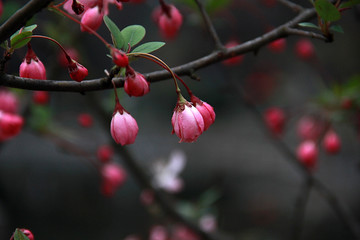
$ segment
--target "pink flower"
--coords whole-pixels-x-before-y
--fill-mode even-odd
[[[196,141],[199,136],[201,135],[204,130],[204,120],[200,112],[180,95],[179,99],[176,106],[171,120],[172,122],[173,129],[172,133],[176,133],[176,135],[180,138],[180,142],[192,142]]]
[[[2,109],[2,111],[10,113],[16,113],[18,110],[18,100],[15,94],[8,90],[4,88],[5,89],[0,89],[0,112]]]
[[[109,4],[115,4],[117,8],[121,10],[122,8],[122,3],[117,1],[118,0],[100,0],[102,1],[96,0],[78,0],[76,1],[84,6],[84,11],[86,11],[90,8],[92,8],[96,6],[102,6],[101,9],[104,15],[108,15],[109,11]],[[67,11],[71,14],[77,14],[73,11],[72,6],[73,0],[68,0],[64,5],[64,9]]]
[[[68,70],[71,78],[76,81],[79,82],[81,82],[88,74],[88,70],[83,66],[74,60],[71,61],[73,62],[68,65]]]
[[[338,135],[335,131],[331,130],[329,131],[328,131],[324,137],[323,142],[323,146],[327,153],[331,154],[335,154],[339,152],[341,147],[341,141]]]
[[[104,195],[109,197],[113,195],[118,188],[123,185],[126,179],[126,173],[123,169],[122,167],[117,164],[113,163],[108,163],[104,165],[103,166],[101,170],[102,183],[101,188]]]
[[[130,96],[142,96],[146,94],[150,91],[150,87],[149,86],[150,84],[142,74],[134,71],[131,67],[128,66],[127,68],[125,81],[124,85],[124,89],[126,93]]]
[[[312,140],[308,140],[303,142],[298,146],[297,151],[297,156],[300,161],[304,164],[304,166],[310,170],[312,170],[315,166],[317,161],[318,155],[318,149],[315,142],[311,141]]]
[[[15,136],[20,133],[21,130],[24,123],[24,121],[22,117],[15,114],[8,113],[0,111],[0,141],[5,140],[14,136]]]
[[[191,99],[192,103],[200,113],[203,118],[204,122],[204,131],[206,130],[214,123],[215,119],[215,113],[213,107],[207,103],[202,101],[198,98],[193,95],[192,94]]]
[[[309,40],[304,38],[305,39],[301,39],[298,41],[297,42],[295,46],[295,51],[298,57],[304,60],[308,60],[314,57],[315,53],[315,51],[313,43]]]
[[[111,134],[116,143],[123,145],[121,146],[134,143],[138,132],[138,126],[136,120],[124,109],[123,109],[121,105],[117,104],[116,105],[115,110],[112,118],[111,125]]]
[[[46,71],[44,66],[42,62],[38,59],[36,55],[32,49],[30,44],[28,44],[28,50],[26,55],[21,65],[20,66],[19,73],[20,77],[27,78],[39,79],[44,80],[46,79]]]
[[[128,56],[122,51],[118,49],[114,48],[111,49],[111,53],[113,60],[113,61],[117,66],[122,67],[127,67],[129,64]]]
[[[174,5],[162,4],[162,5],[155,9],[153,13],[153,18],[158,25],[159,29],[161,33],[164,38],[171,39],[175,38],[178,33],[183,21],[183,17],[179,11]]]
[[[273,134],[278,135],[282,134],[285,124],[285,114],[283,110],[279,108],[275,107],[271,107],[273,108],[269,108],[265,111],[264,118],[266,123],[268,127]]]
[[[103,20],[104,12],[100,10],[98,6],[96,6],[86,10],[81,19],[81,31],[86,32],[84,31],[91,33],[91,32],[88,28],[93,29],[91,30],[96,31],[101,25]]]

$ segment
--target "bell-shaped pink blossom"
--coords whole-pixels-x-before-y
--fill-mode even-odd
[[[81,31],[86,32],[84,31],[91,33],[91,32],[88,28],[93,29],[91,30],[95,31],[101,26],[103,19],[104,14],[98,6],[96,6],[86,10],[81,19]]]
[[[204,130],[204,120],[200,112],[192,105],[188,102],[180,95],[171,120],[172,122],[173,129],[172,133],[174,133],[180,138],[180,142],[192,142],[196,141],[199,136],[201,135]]]
[[[159,7],[155,9],[153,13],[153,17],[154,21],[158,24],[159,29],[162,36],[167,39],[172,39],[176,37],[182,24],[183,20],[182,14],[179,11],[174,5],[171,5],[163,3]]]
[[[8,90],[4,88],[5,89],[0,89],[0,111],[2,111],[10,113],[14,113],[18,112],[18,100],[15,94]]]
[[[122,67],[127,67],[129,64],[128,55],[127,57],[126,53],[118,49],[114,48],[111,49],[111,53],[113,60],[113,61],[117,66]]]
[[[138,96],[136,97],[142,96],[146,94],[150,91],[150,84],[142,74],[134,71],[131,67],[128,66],[127,68],[125,81],[124,85],[124,89],[126,93],[130,96]]]
[[[102,192],[104,195],[109,197],[113,195],[118,188],[123,185],[126,179],[126,173],[123,168],[119,165],[114,163],[108,163],[103,165],[101,171],[102,183],[101,188]]]
[[[192,103],[200,113],[202,115],[204,122],[204,131],[206,130],[214,123],[215,119],[215,113],[213,107],[207,103],[202,101],[198,98],[193,95],[192,94],[191,99]]]
[[[20,66],[19,73],[20,77],[38,79],[45,80],[46,78],[46,72],[45,68],[43,64],[38,58],[32,49],[30,44],[28,44],[28,50],[26,55],[21,65]]]
[[[74,81],[80,82],[88,75],[88,71],[87,68],[86,68],[74,60],[72,60],[72,62],[68,65],[68,69],[71,79],[76,80]]]
[[[8,113],[0,111],[0,141],[5,140],[14,136],[15,136],[20,133],[21,130],[24,123],[24,121],[22,117],[15,114]]]
[[[123,145],[121,146],[134,143],[138,132],[138,126],[136,120],[118,103],[116,103],[115,110],[112,118],[111,125],[111,134],[116,143]]]
[[[310,140],[306,140],[299,145],[297,149],[297,158],[298,158],[300,162],[302,162],[307,169],[312,170],[313,170],[317,162],[318,154],[318,150],[317,146],[315,142]]]

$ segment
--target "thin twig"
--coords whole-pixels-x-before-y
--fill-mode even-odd
[[[300,5],[294,3],[288,0],[277,0],[277,1],[296,12],[300,12],[304,10],[304,8]]]
[[[286,28],[285,31],[288,35],[296,35],[306,37],[318,39],[322,40],[326,42],[327,42],[330,40],[324,36],[324,35],[313,32],[298,29],[290,28]]]
[[[216,49],[220,50],[224,48],[223,44],[222,44],[220,39],[214,26],[211,21],[210,17],[207,12],[204,6],[200,1],[201,0],[194,0],[196,4],[197,4],[203,19],[207,29],[209,32],[216,46]]]

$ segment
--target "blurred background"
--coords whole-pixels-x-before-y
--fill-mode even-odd
[[[325,43],[319,40],[311,40],[316,50],[316,60],[304,61],[295,54],[294,47],[300,36],[288,36],[284,50],[276,53],[265,45],[256,53],[246,53],[241,63],[233,66],[218,63],[195,72],[201,80],[196,82],[188,77],[183,78],[195,95],[213,106],[216,113],[216,122],[193,143],[178,143],[177,135],[171,135],[171,116],[176,103],[176,94],[171,80],[151,84],[151,93],[140,98],[129,97],[119,89],[121,103],[138,122],[139,132],[135,143],[126,147],[144,169],[149,170],[161,159],[167,162],[174,149],[183,152],[186,157],[186,165],[180,176],[185,186],[174,195],[180,210],[191,217],[196,208],[193,204],[208,196],[212,199],[204,211],[215,217],[218,231],[244,240],[271,239],[291,239],[295,222],[294,214],[304,181],[303,175],[272,143],[259,119],[246,105],[238,90],[238,86],[244,87],[261,112],[269,107],[277,106],[285,110],[287,117],[285,131],[281,139],[294,151],[300,142],[296,132],[298,120],[303,116],[321,110],[315,100],[335,84],[341,85],[360,73],[359,9],[352,9],[344,12],[340,23],[345,33],[334,33],[334,43]],[[147,240],[151,226],[160,224],[166,226],[174,224],[162,216],[154,217],[149,212],[140,199],[141,190],[128,170],[126,181],[111,198],[101,194],[101,181],[96,154],[99,146],[111,143],[109,127],[114,104],[113,90],[81,94],[75,93],[51,92],[48,106],[37,108],[31,101],[31,91],[15,90],[25,112],[26,125],[21,134],[10,140],[0,143],[0,239],[9,239],[16,227],[31,229],[37,240],[74,240],[81,239],[94,240],[123,239],[133,233]],[[166,45],[154,53],[171,67],[189,62],[212,52],[214,45],[192,1],[167,1],[175,4],[183,15],[184,23],[177,37],[172,40],[163,39],[151,17],[152,11],[159,3],[154,0],[147,0],[140,4],[125,3],[121,11],[111,4],[109,16],[121,29],[132,24],[141,24],[148,31],[143,41],[165,41]],[[348,214],[356,221],[360,223],[360,176],[359,119],[355,111],[354,117],[336,122],[333,126],[342,140],[342,149],[338,154],[330,156],[321,149],[314,175],[335,194]],[[217,7],[209,8],[215,26],[223,43],[233,40],[244,42],[259,36],[271,28],[289,21],[296,14],[279,3],[271,4],[261,0],[229,0]],[[92,35],[80,32],[79,26],[68,19],[48,10],[43,10],[28,23],[39,25],[33,33],[51,36],[67,47],[75,48],[79,55],[79,62],[89,69],[88,79],[104,77],[104,69],[110,70],[112,66],[106,47]],[[316,240],[327,239],[353,239],[327,202],[316,191],[311,190],[305,213],[304,224],[300,239]],[[47,79],[70,79],[66,69],[58,62],[59,50],[53,43],[34,38],[31,42],[33,49],[47,68]],[[16,51],[6,67],[7,73],[16,75],[26,51],[25,47]],[[3,22],[28,1],[4,0]],[[139,59],[132,65],[137,72],[145,73],[160,69],[154,63]],[[77,122],[80,113],[89,113],[94,121],[90,129],[82,126]],[[111,36],[103,23],[98,32],[110,42]],[[94,108],[94,101],[104,107],[107,116],[99,115]],[[114,156],[114,160],[125,167],[120,156]],[[308,1],[293,1],[308,7]]]

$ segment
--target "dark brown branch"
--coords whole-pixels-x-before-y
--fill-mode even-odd
[[[296,12],[300,12],[304,10],[304,8],[303,7],[288,0],[277,0],[277,1]]]
[[[185,75],[191,75],[194,71],[231,57],[253,51],[256,51],[265,45],[276,39],[290,35],[287,32],[289,28],[296,27],[298,23],[313,17],[317,15],[314,9],[308,9],[303,11],[293,19],[290,21],[261,36],[243,43],[237,46],[228,49],[218,50],[198,59],[176,67],[172,68],[173,71],[180,76]],[[58,91],[77,92],[87,92],[113,88],[107,78],[103,78],[84,81],[80,83],[74,81],[62,80],[46,80],[26,79],[6,74],[0,73],[0,85],[9,87],[33,90]],[[164,80],[171,78],[171,74],[164,70],[144,74],[150,83]],[[118,78],[114,80],[118,86],[121,87],[124,79]]]
[[[26,24],[26,22],[42,9],[48,6],[51,1],[52,3],[52,0],[32,0],[27,3],[27,4],[12,15],[5,23],[0,26],[0,43],[4,42],[7,39],[15,32]]]
[[[222,44],[220,39],[213,25],[209,16],[206,11],[205,7],[204,6],[200,1],[201,0],[195,0],[196,4],[197,4],[203,19],[206,26],[216,46],[216,48],[220,50],[224,48],[223,44]]]

